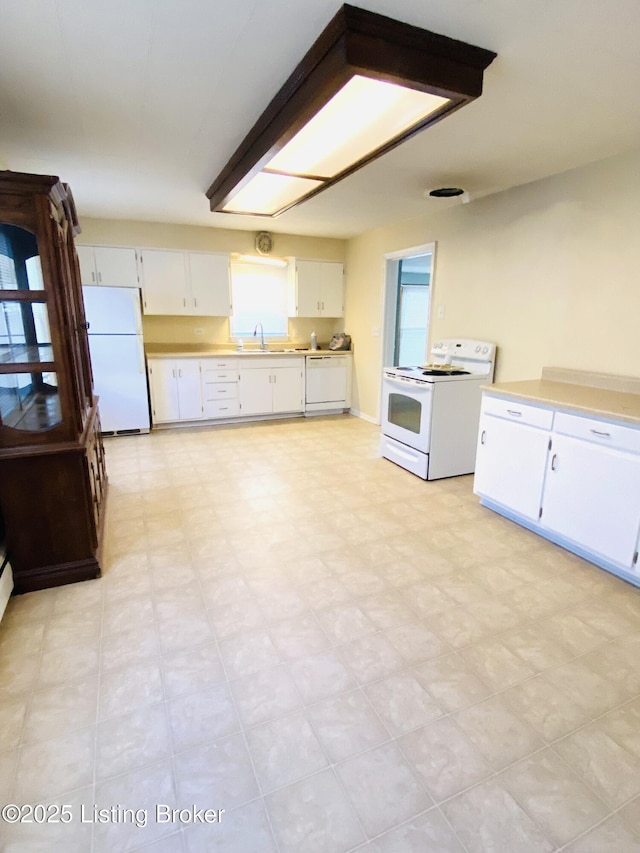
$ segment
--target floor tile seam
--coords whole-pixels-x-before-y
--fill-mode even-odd
[[[602,826],[613,817],[617,817],[619,809],[617,809],[612,811],[588,828],[580,833],[569,841],[558,847],[557,853],[561,853],[580,840],[587,836],[592,832]],[[629,832],[640,841],[640,837],[635,831],[631,829],[626,821],[623,818],[619,817],[618,818]],[[619,851],[619,853],[623,853],[623,851]]]
[[[456,709],[454,713],[479,704],[489,699],[498,697],[502,699],[514,715],[522,724],[527,726],[534,731],[547,746],[552,746],[591,725],[596,721],[626,704],[635,701],[640,695],[626,699],[619,705],[590,718],[564,734],[550,740],[532,724],[522,717],[519,709],[511,703],[508,697],[509,692],[520,685],[533,681],[544,673],[538,673],[523,680],[491,694],[460,709]],[[572,702],[572,697],[552,682],[553,690],[560,691]]]
[[[527,760],[544,751],[547,747],[545,746],[534,751],[493,772],[489,775],[461,789],[455,793],[441,800],[437,800],[431,795],[434,800],[435,805],[442,811],[442,807],[451,802],[488,783],[495,783],[512,798],[542,835],[551,845],[554,851],[558,851],[561,846],[554,842],[547,832],[529,812],[516,796],[514,796],[497,778],[521,762]],[[446,814],[443,813],[446,820]],[[609,813],[607,817],[612,816]]]
[[[331,771],[340,791],[348,804],[361,832],[364,839],[368,838],[361,821],[352,801],[343,785],[339,775],[335,769],[336,763],[332,761],[324,744],[318,735],[317,729],[307,711],[302,695],[297,683],[292,674],[290,668],[292,661],[285,661],[284,663],[288,675],[293,685],[301,705],[302,711],[305,719],[309,725],[318,744],[327,762],[325,768],[314,771],[306,776],[301,778],[268,792],[269,794],[297,783],[327,770]],[[265,806],[268,810],[266,797],[265,793]],[[340,659],[344,665],[341,656]]]
[[[542,670],[536,672],[531,677],[543,674],[559,668],[586,656],[606,646],[613,645],[620,637],[609,638],[599,646],[577,654],[559,664],[555,664]],[[517,629],[508,629],[505,631],[467,644],[463,646],[458,647],[453,651],[461,652],[467,649],[484,645],[486,642],[500,640],[506,635]],[[506,646],[504,647],[525,664],[530,664],[526,659],[522,658]],[[528,623],[523,627],[534,628],[543,619],[533,622]]]
[[[503,785],[501,785],[520,807],[523,811],[552,844],[557,851],[573,843],[579,838],[591,831],[598,825],[611,817],[614,812],[611,806],[604,801],[601,797],[596,794],[586,780],[577,773],[571,766],[570,767],[554,749],[553,751],[576,779],[604,806],[606,813],[603,818],[596,820],[585,829],[580,831],[577,835],[564,842],[556,842],[542,826],[529,810],[524,802],[520,797],[509,790]],[[501,772],[502,774],[519,762],[517,762]],[[524,759],[520,759],[520,761],[526,760],[531,757],[527,755]]]
[[[242,725],[242,721],[230,683],[226,665],[220,650],[219,642],[215,632],[210,613],[206,610],[207,618],[214,640],[217,653],[222,669],[224,680],[236,718],[241,726],[240,733],[246,754],[248,758],[258,794],[257,798],[251,800],[260,799],[262,803],[271,835],[276,848],[277,853],[280,853],[280,846],[274,829],[262,786],[257,771],[246,733]],[[199,574],[197,574],[197,583],[203,596],[202,583]],[[177,777],[174,769],[174,784],[177,794]]]
[[[382,832],[370,837],[364,846],[360,844],[350,849],[347,853],[357,853],[358,850],[365,848],[367,844],[372,844],[381,839],[387,834],[403,827],[424,816],[434,812],[438,813],[459,843],[463,853],[470,853],[467,847],[459,836],[447,817],[438,804],[434,803],[430,807],[419,812],[415,815],[400,822]],[[423,853],[429,853],[427,850]]]
[[[615,712],[634,702],[638,702],[640,694],[625,700],[613,708],[596,715],[587,722],[568,733],[554,740],[550,745],[555,745],[560,742],[569,738],[592,725],[597,723],[610,714]],[[629,755],[640,765],[640,751],[637,753],[632,752],[625,746],[613,735],[607,733],[608,737],[615,742],[618,747]]]

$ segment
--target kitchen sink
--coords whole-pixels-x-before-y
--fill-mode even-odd
[[[260,350],[246,350],[238,351],[238,354],[243,355],[265,355],[283,353],[299,353],[308,352],[310,349],[296,348],[280,348],[276,349]]]

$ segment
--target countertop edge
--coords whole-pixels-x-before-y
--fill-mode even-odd
[[[485,393],[501,397],[512,398],[555,409],[561,409],[611,421],[616,421],[640,427],[640,395],[617,391],[604,390],[597,387],[543,379],[537,380],[528,380],[481,385],[481,390]],[[596,399],[586,400],[591,394]]]

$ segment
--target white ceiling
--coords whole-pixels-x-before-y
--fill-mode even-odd
[[[640,2],[633,0],[357,0],[353,4],[498,52],[498,57],[486,71],[483,97],[321,194],[273,220],[210,213],[205,192],[277,90],[341,4],[335,0],[69,0],[0,0],[0,163],[11,170],[56,174],[71,185],[81,221],[83,216],[157,221],[346,238],[367,229],[461,203],[457,200],[424,199],[425,189],[452,184],[464,187],[472,199],[618,153],[640,144],[640,49]]]

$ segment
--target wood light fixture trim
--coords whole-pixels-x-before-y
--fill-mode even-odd
[[[211,211],[274,216],[315,195],[398,145],[405,140],[481,95],[484,71],[497,55],[493,52],[349,5],[343,5],[269,104],[207,192]],[[320,185],[271,214],[224,210],[225,205],[263,169],[269,162],[355,75],[395,84],[447,99],[441,107],[330,178],[312,175],[301,176],[321,181]]]

